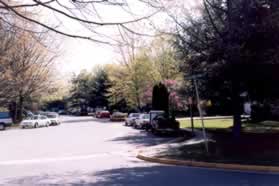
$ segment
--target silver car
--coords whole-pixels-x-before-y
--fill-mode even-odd
[[[138,117],[139,119],[140,113],[130,113],[126,119],[125,120],[125,125],[128,126],[133,126],[135,123],[135,121]]]
[[[150,125],[150,115],[148,114],[141,114],[138,119],[136,119],[134,127],[137,128],[143,129],[147,127],[147,125]]]

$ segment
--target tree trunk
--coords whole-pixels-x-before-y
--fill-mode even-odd
[[[136,97],[136,101],[137,107],[140,112],[141,109],[141,103],[140,96],[137,88]]]
[[[9,108],[10,115],[12,119],[13,123],[16,123],[17,115],[17,106],[16,102],[11,102]]]
[[[17,118],[16,119],[17,123],[20,123],[22,121],[23,117],[23,108],[24,98],[21,94],[19,97],[19,101],[17,107],[18,107],[17,112]]]

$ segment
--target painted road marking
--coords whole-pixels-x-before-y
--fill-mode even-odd
[[[33,164],[49,163],[53,162],[66,161],[83,160],[99,157],[109,156],[114,155],[123,156],[127,156],[127,151],[123,152],[110,152],[95,154],[88,155],[72,156],[63,157],[51,158],[30,159],[28,160],[16,160],[0,161],[0,166],[15,165]]]

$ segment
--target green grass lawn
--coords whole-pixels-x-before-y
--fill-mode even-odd
[[[228,128],[232,126],[233,124],[233,120],[231,119],[206,119],[208,120],[204,120],[205,128],[212,129],[216,128],[217,129]],[[189,120],[184,120],[180,121],[180,128],[191,128],[191,121]],[[197,128],[202,128],[202,125],[201,120],[194,120],[194,127]]]
[[[279,132],[279,122],[277,121],[262,121],[264,122],[255,123],[251,123],[243,122],[242,126],[242,130],[246,132],[260,132],[258,133],[265,132]],[[233,126],[233,120],[231,119],[206,119],[204,120],[205,128],[209,129],[227,129]],[[180,121],[180,128],[191,128],[191,121],[189,120],[184,120]],[[194,121],[194,128],[202,128],[201,120],[197,119],[195,120]]]

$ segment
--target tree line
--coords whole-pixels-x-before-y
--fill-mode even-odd
[[[131,53],[125,48],[121,48],[120,56],[117,62],[95,67],[91,72],[84,70],[72,78],[72,86],[69,97],[67,99],[72,107],[78,106],[81,111],[88,107],[95,108],[104,108],[112,110],[125,111],[151,110],[153,86],[161,82],[164,83],[168,88],[171,93],[170,96],[171,102],[174,110],[183,110],[182,102],[184,103],[180,92],[182,88],[183,77],[180,68],[180,63],[171,44],[171,41],[165,37],[158,37],[151,42],[148,47],[138,47]],[[128,47],[130,50],[131,46]]]
[[[174,11],[170,11],[173,3],[166,1],[138,1],[155,10],[151,14],[128,21],[110,22],[102,21],[101,17],[91,15],[99,15],[97,10],[93,7],[98,4],[107,7],[117,7],[125,11],[124,7],[129,7],[129,3],[125,1],[73,1],[63,4],[59,1],[34,1],[30,3],[20,3],[5,0],[0,2],[0,7],[3,23],[9,25],[7,30],[12,31],[11,26],[15,24],[10,17],[15,17],[28,23],[28,27],[24,28],[23,23],[15,27],[22,31],[41,32],[43,28],[66,36],[87,39],[97,42],[108,43],[106,39],[102,40],[96,28],[107,26],[115,26],[120,32],[121,41],[119,51],[121,57],[117,64],[106,65],[102,67],[109,80],[105,93],[107,105],[125,104],[139,109],[148,103],[148,90],[156,83],[169,79],[179,79],[187,88],[181,91],[185,93],[191,92],[192,87],[185,77],[198,74],[203,75],[198,84],[204,98],[212,101],[213,105],[219,105],[219,111],[228,111],[223,114],[234,114],[234,130],[236,135],[240,134],[242,105],[242,93],[248,95],[245,99],[257,102],[259,106],[264,105],[270,105],[277,96],[279,91],[276,89],[278,57],[277,53],[278,45],[278,9],[279,3],[275,0],[202,0],[197,3],[196,9],[184,9],[186,6],[175,6]],[[129,35],[144,35],[134,30],[130,26],[152,17],[158,11],[168,14],[170,24],[174,27],[162,33],[169,35],[173,40],[169,48],[169,42],[166,47],[156,39],[140,49],[135,45],[136,41]],[[62,16],[75,22],[81,23],[87,28],[91,29],[94,34],[93,38],[64,32],[56,27],[48,25],[43,21],[33,18],[31,14],[24,14],[28,9],[37,10],[41,8]],[[79,101],[97,106],[104,106],[103,102],[85,100]],[[172,77],[176,72],[177,65],[171,66],[178,61],[180,65],[178,72],[182,78]],[[98,75],[89,72],[92,85],[97,86],[92,79]],[[77,94],[74,87],[71,95],[80,95],[84,96],[84,91]],[[81,84],[76,87],[89,86],[82,82],[76,81]],[[29,28],[29,24],[34,24],[41,28],[33,27]],[[91,95],[95,94],[92,89]],[[161,34],[162,29],[158,30]],[[10,92],[7,88],[5,91]]]

